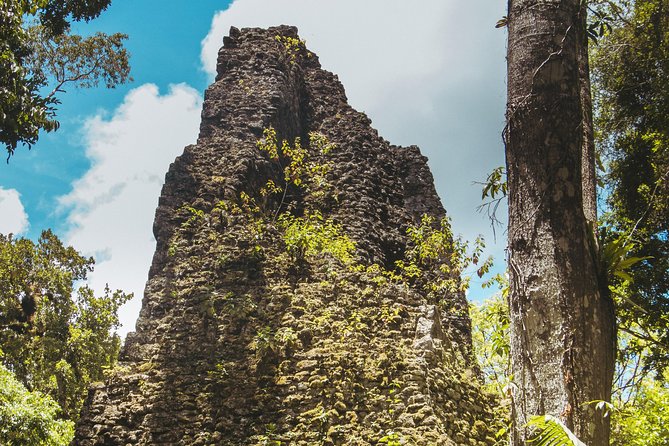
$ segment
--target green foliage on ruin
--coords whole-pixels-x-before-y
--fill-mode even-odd
[[[410,226],[406,231],[409,238],[409,248],[406,252],[405,259],[396,262],[396,266],[404,278],[421,282],[423,288],[433,295],[462,292],[468,287],[468,276],[461,276],[470,266],[475,268],[475,274],[480,278],[487,273],[492,265],[492,258],[481,259],[486,244],[481,236],[474,241],[474,247],[469,252],[469,244],[453,234],[449,218],[443,218],[437,223],[434,217],[423,215],[419,224]]]
[[[352,270],[366,273],[378,286],[387,283],[401,284],[414,287],[424,293],[429,302],[439,304],[446,313],[462,312],[467,313],[466,309],[452,307],[450,297],[466,291],[469,286],[470,276],[474,274],[481,278],[488,272],[493,262],[492,257],[483,258],[485,246],[484,240],[480,237],[476,239],[472,247],[465,241],[453,234],[449,218],[445,217],[440,220],[426,214],[416,224],[410,225],[406,230],[408,241],[406,250],[402,259],[395,261],[393,269],[377,264],[356,263],[352,266]]]
[[[298,54],[302,51],[306,51],[306,57],[311,57],[314,55],[306,49],[306,43],[304,40],[297,38],[288,36],[276,35],[275,39],[278,43],[282,45],[284,51],[288,58],[290,64],[293,65],[296,63]]]
[[[257,148],[268,157],[278,174],[276,179],[270,178],[259,192],[262,197],[272,197],[279,202],[273,215],[275,220],[289,202],[299,196],[306,201],[312,201],[311,207],[315,210],[327,200],[332,198],[329,194],[331,187],[326,178],[331,166],[326,156],[337,148],[322,134],[315,132],[309,134],[308,148],[303,145],[300,137],[295,138],[292,144],[285,139],[279,142],[276,131],[272,126],[264,130],[262,139],[257,142]]]
[[[283,237],[286,249],[293,261],[303,261],[312,256],[330,256],[345,265],[351,264],[354,258],[355,244],[344,233],[341,225],[334,223],[332,219],[326,219],[317,211],[307,213],[302,217],[296,217],[288,213],[282,214],[278,220],[278,226],[283,232]]]
[[[296,416],[296,425],[289,428],[269,424],[255,432],[250,442],[260,445],[288,444],[292,434],[314,442],[351,440],[350,432],[360,429],[360,411],[372,406],[378,430],[366,431],[365,442],[385,444],[415,441],[417,429],[408,429],[400,417],[407,416],[408,371],[416,369],[410,337],[405,339],[404,332],[416,330],[415,319],[424,307],[415,307],[416,299],[441,308],[433,314],[460,321],[467,318],[467,306],[454,307],[468,284],[460,276],[462,270],[483,274],[490,263],[482,257],[483,242],[478,240],[473,249],[453,235],[449,221],[426,216],[406,227],[406,251],[400,262],[386,265],[372,264],[365,259],[344,225],[330,213],[337,193],[330,181],[333,169],[331,156],[338,148],[323,135],[311,133],[308,141],[282,139],[276,130],[268,128],[257,143],[258,155],[263,157],[259,176],[212,205],[202,200],[178,206],[175,228],[167,248],[175,284],[174,299],[191,295],[200,300],[202,318],[222,327],[238,328],[250,355],[242,365],[220,357],[206,375],[220,389],[234,384],[241,369],[272,379],[279,386],[305,387],[309,393],[297,392],[286,398],[314,402]],[[448,358],[439,359],[454,364],[452,376],[440,369],[434,385],[451,390],[465,405],[481,396],[479,385],[461,386],[461,381],[474,380],[472,373],[462,379],[459,368],[471,363],[469,347],[465,344],[445,349]],[[484,439],[492,434],[487,422],[487,399],[472,418],[477,423],[475,433],[465,431],[470,425],[464,421],[451,428],[460,435]],[[200,262],[216,258],[212,278],[198,282],[178,279],[188,267],[201,272]],[[455,417],[460,407],[440,408],[438,416],[423,407],[415,418]],[[217,285],[208,285],[210,280],[224,282],[226,291],[221,294]],[[255,284],[253,288],[234,289],[239,282]],[[310,359],[311,351],[322,351],[319,361]],[[293,361],[296,352],[307,359]]]

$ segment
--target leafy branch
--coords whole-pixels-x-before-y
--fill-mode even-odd
[[[479,184],[484,186],[482,190],[482,200],[491,199],[477,207],[478,212],[485,210],[492,226],[494,236],[496,237],[496,227],[500,227],[504,224],[497,218],[497,212],[499,207],[506,199],[508,192],[508,184],[506,180],[506,172],[504,166],[499,166],[490,173],[484,182],[475,182],[475,184]]]

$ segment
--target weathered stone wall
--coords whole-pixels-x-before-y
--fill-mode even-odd
[[[109,380],[92,388],[77,428],[75,445],[375,445],[387,434],[408,445],[492,445],[490,399],[481,393],[472,365],[470,326],[465,298],[459,291],[433,301],[417,288],[322,257],[300,265],[286,254],[280,231],[269,223],[260,236],[248,216],[222,203],[239,203],[243,192],[265,207],[277,206],[278,198],[263,198],[258,192],[269,178],[278,178],[275,166],[255,145],[271,125],[282,139],[309,141],[308,134],[316,130],[337,146],[328,156],[330,192],[319,208],[324,216],[338,223],[357,246],[357,263],[391,268],[407,249],[406,229],[426,214],[439,218],[445,215],[424,157],[416,147],[397,148],[378,136],[367,117],[348,106],[343,87],[334,74],[322,70],[316,56],[301,45],[286,45],[287,39],[298,39],[296,28],[285,26],[267,29],[232,29],[219,54],[217,79],[206,92],[199,138],[169,167],[154,224],[157,246],[136,331],[128,336],[119,365]],[[295,188],[287,199],[296,213],[316,205]]]

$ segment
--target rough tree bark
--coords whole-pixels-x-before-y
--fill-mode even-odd
[[[525,425],[532,415],[549,414],[558,416],[589,446],[609,445],[609,422],[587,402],[595,400],[609,400],[615,356],[615,337],[613,305],[608,295],[605,277],[598,270],[597,246],[587,221],[594,221],[592,165],[591,146],[588,142],[590,104],[587,68],[584,6],[582,0],[509,0],[508,89],[506,142],[506,156],[509,191],[509,250],[512,368],[514,380],[512,445],[523,446],[529,433]]]
[[[583,191],[583,207],[586,220],[596,234],[597,222],[597,185],[595,161],[595,151],[591,89],[588,46],[588,38],[586,33],[587,19],[587,2],[582,0],[580,15],[579,38],[583,44],[578,46],[580,93],[581,99],[583,140],[582,141],[582,163],[581,167]]]

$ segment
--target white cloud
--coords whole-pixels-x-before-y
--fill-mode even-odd
[[[69,211],[68,222],[71,226],[65,240],[82,252],[96,257],[97,265],[88,283],[100,293],[108,282],[111,287],[135,293],[135,299],[121,310],[121,320],[124,325],[123,334],[132,329],[139,310],[155,243],[152,233],[152,222],[166,171],[169,165],[183,150],[184,146],[195,141],[200,120],[201,100],[199,93],[185,84],[171,86],[167,94],[161,95],[155,85],[145,84],[129,92],[122,103],[109,118],[100,114],[87,120],[84,130],[86,154],[92,164],[90,170],[73,184],[72,192],[60,198],[60,204]]]
[[[7,234],[12,233],[15,235],[19,235],[25,232],[29,228],[28,216],[20,199],[20,194],[14,189],[4,189],[0,187],[0,234]]]
[[[454,229],[470,240],[483,233],[491,246],[493,238],[487,218],[474,210],[480,202],[481,186],[471,183],[484,180],[492,169],[504,163],[501,133],[504,124],[506,32],[493,27],[506,12],[506,0],[425,0],[409,2],[405,0],[236,0],[229,8],[215,15],[209,35],[203,40],[201,58],[204,69],[212,76],[215,72],[217,52],[230,27],[264,27],[282,24],[296,25],[310,50],[317,52],[324,68],[337,74],[345,87],[352,106],[367,113],[380,133],[392,143],[406,145],[417,144],[429,159],[438,191],[446,208],[454,221]],[[498,231],[498,240],[493,249],[496,258],[502,261],[505,236]],[[503,209],[499,219],[505,220]]]

